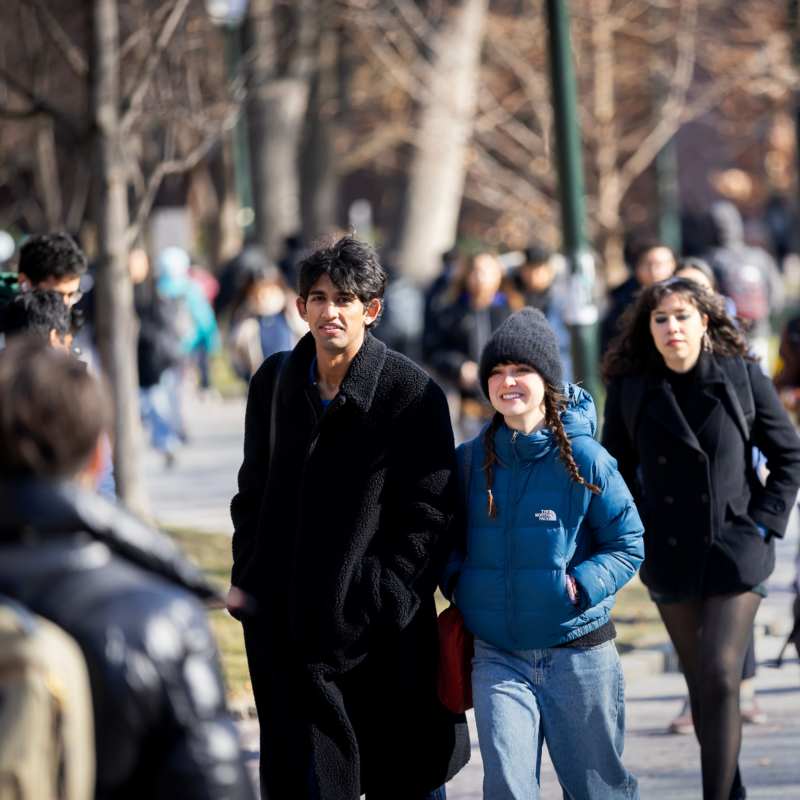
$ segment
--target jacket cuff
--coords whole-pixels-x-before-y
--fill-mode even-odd
[[[781,499],[767,496],[763,498],[749,509],[749,515],[756,524],[764,526],[775,536],[783,539],[792,505],[787,503]]]
[[[587,561],[567,573],[572,576],[578,585],[580,592],[580,603],[577,607],[582,611],[594,607],[611,594],[610,588],[606,584],[597,574],[597,568],[592,569],[592,565]]]

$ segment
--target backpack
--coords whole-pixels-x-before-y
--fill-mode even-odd
[[[95,769],[94,725],[91,694],[87,666],[81,649],[67,633],[53,623],[35,615],[12,599],[0,595],[0,800],[90,800],[94,797]]]
[[[746,443],[750,443],[752,436],[752,427],[756,416],[755,401],[746,365],[743,357],[738,355],[717,360],[726,377],[726,391],[731,402],[735,420]],[[636,435],[645,393],[645,374],[639,375],[627,375],[623,377],[621,389],[621,413],[631,444],[635,447]]]
[[[759,321],[769,317],[769,286],[764,271],[747,257],[747,249],[739,254],[726,249],[718,249],[714,255],[712,266],[719,279],[721,292],[735,303],[737,316],[747,320]]]

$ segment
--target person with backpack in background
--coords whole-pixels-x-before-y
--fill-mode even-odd
[[[156,288],[163,302],[164,315],[178,340],[180,358],[177,364],[165,370],[161,378],[166,388],[170,406],[172,433],[184,442],[187,437],[184,408],[184,386],[189,369],[195,363],[200,351],[212,355],[220,349],[221,341],[213,309],[209,303],[201,286],[190,277],[191,260],[187,252],[180,247],[172,246],[164,249],[158,256],[155,267],[156,277]]]
[[[137,360],[139,387],[140,410],[143,423],[149,426],[152,445],[164,458],[167,466],[172,466],[181,440],[174,429],[168,382],[163,375],[181,361],[180,341],[176,332],[166,315],[165,302],[157,291],[146,251],[136,247],[129,255],[129,268],[133,285],[134,305],[139,322],[137,345]]]
[[[609,614],[617,591],[633,577],[643,557],[641,521],[631,496],[612,459],[594,439],[596,416],[592,397],[581,388],[562,382],[559,340],[540,310],[524,308],[509,318],[491,337],[480,358],[480,386],[496,411],[477,438],[460,446],[457,453],[467,513],[466,530],[444,573],[443,591],[457,603],[469,631],[475,635],[472,687],[480,747],[484,766],[484,798],[495,800],[538,798],[542,747],[545,741],[565,796],[579,800],[639,799],[638,782],[622,765],[625,728],[624,679],[613,639],[617,635]]]
[[[713,203],[709,209],[709,216],[715,237],[714,245],[705,256],[717,278],[721,293],[733,301],[737,317],[750,323],[750,327],[745,334],[755,353],[765,365],[769,361],[769,338],[771,334],[770,317],[780,313],[784,307],[785,297],[781,276],[773,257],[763,248],[750,246],[745,243],[744,228],[741,214],[732,202],[726,200]]]
[[[657,606],[679,658],[689,690],[694,726],[700,744],[704,800],[737,800],[746,797],[737,762],[741,743],[740,684],[746,650],[754,619],[775,563],[775,537],[782,537],[800,485],[800,442],[768,377],[764,375],[747,342],[726,313],[724,299],[690,280],[675,278],[645,288],[628,314],[622,335],[612,342],[601,371],[608,388],[602,440],[635,497],[645,526],[645,559],[640,575]],[[763,486],[752,465],[753,445],[766,456],[769,474]]]
[[[189,563],[169,538],[93,492],[92,477],[110,419],[110,404],[98,381],[76,360],[44,344],[22,337],[9,343],[0,356],[0,505],[0,592],[63,629],[78,643],[89,668],[95,732],[96,796],[99,800],[142,798],[150,800],[253,800],[253,790],[243,762],[235,725],[227,714],[218,654],[200,601],[218,600],[198,570]],[[64,702],[80,700],[68,695]]]

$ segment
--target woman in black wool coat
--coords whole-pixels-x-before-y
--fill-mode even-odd
[[[774,537],[782,537],[800,484],[800,442],[770,381],[750,355],[748,344],[725,311],[724,299],[689,280],[677,278],[644,289],[628,315],[622,336],[613,340],[603,366],[604,379],[609,383],[602,443],[618,461],[619,469],[635,497],[645,526],[645,558],[640,575],[657,606],[680,659],[688,685],[695,729],[700,742],[704,800],[746,798],[737,763],[741,740],[739,686],[745,654],[755,615],[775,563]],[[768,477],[763,485],[752,465],[753,445],[767,457]]]
[[[234,524],[232,583],[255,599],[256,613],[242,616],[252,683],[260,720],[262,778],[271,800],[306,799],[311,753],[320,800],[356,800],[363,793],[377,797],[424,797],[450,779],[469,759],[469,738],[464,715],[451,714],[437,699],[436,684],[438,645],[434,591],[453,543],[452,520],[459,506],[457,471],[449,412],[443,392],[423,371],[367,332],[335,399],[319,419],[309,392],[309,374],[316,351],[311,333],[301,340],[289,356],[277,390],[277,434],[271,469],[266,471],[273,383],[281,353],[269,357],[251,380],[245,422],[245,455],[232,508]]]

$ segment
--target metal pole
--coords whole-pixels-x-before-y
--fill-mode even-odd
[[[549,24],[549,50],[559,191],[563,232],[563,251],[570,268],[570,284],[569,301],[565,319],[571,331],[574,380],[581,383],[595,397],[599,386],[597,370],[597,325],[598,313],[593,301],[594,259],[589,247],[585,231],[584,180],[582,146],[577,116],[577,92],[571,52],[569,15],[565,0],[547,0],[546,4]]]

